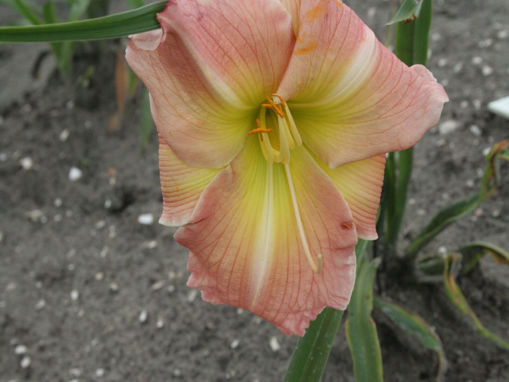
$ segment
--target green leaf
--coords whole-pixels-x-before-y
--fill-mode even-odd
[[[428,325],[421,317],[397,304],[377,298],[375,298],[374,301],[376,308],[382,311],[389,319],[406,333],[417,339],[422,346],[433,351],[437,354],[439,365],[437,375],[437,381],[442,381],[444,377],[447,366],[447,363],[444,351],[440,339],[431,326]]]
[[[70,5],[69,16],[68,21],[71,21],[80,20],[86,12],[90,3],[90,0],[73,0]]]
[[[150,108],[150,99],[148,90],[144,89],[141,108],[141,113],[140,120],[141,128],[142,146],[144,149],[147,145],[151,134],[154,128],[154,124],[151,113]]]
[[[75,41],[97,40],[123,37],[129,35],[143,32],[154,29],[161,28],[156,18],[156,14],[164,9],[167,3],[166,1],[160,1],[133,10],[97,18],[70,22],[20,27],[0,27],[0,42],[42,42]]]
[[[354,374],[356,382],[378,382],[383,381],[383,372],[381,351],[375,323],[371,317],[373,305],[373,285],[377,264],[377,260],[366,260],[362,259],[358,265],[358,272],[354,290],[348,310],[348,318],[345,326],[347,339],[354,366]]]
[[[421,0],[422,7],[420,13],[415,21],[414,32],[413,64],[427,65],[428,55],[428,47],[430,30],[431,26],[432,16],[432,0]]]
[[[489,243],[483,242],[473,242],[461,248],[459,251],[463,256],[462,274],[465,274],[469,272],[477,265],[481,258],[488,254],[492,256],[497,263],[502,264],[509,265],[509,252],[495,245]]]
[[[306,332],[305,336],[300,339],[295,349],[288,369],[284,381],[287,382],[319,382],[323,373],[344,312],[329,308],[325,308],[310,325]]]
[[[41,24],[42,20],[21,0],[14,0],[13,3],[14,7],[13,8],[21,15],[25,18],[31,23],[35,25]]]
[[[497,173],[496,169],[497,161],[501,159],[505,159],[509,148],[509,138],[495,144],[486,158],[486,168],[482,180],[481,189],[479,193],[467,199],[460,201],[448,206],[439,212],[405,249],[405,253],[409,255],[414,255],[427,243],[451,224],[477,208],[481,203],[492,195],[496,190],[496,183]]]
[[[342,319],[343,311],[339,311],[331,308],[325,308],[310,325],[306,332],[305,336],[299,340],[292,356],[284,381],[287,382],[318,382],[323,374],[331,349]],[[369,241],[359,240],[356,249],[356,258],[361,260]]]
[[[419,0],[404,0],[402,4],[396,13],[392,18],[386,25],[391,25],[400,22],[408,23],[414,20],[419,16],[421,8],[423,1]]]
[[[491,255],[498,264],[509,265],[509,252],[495,245],[481,241],[477,242],[473,242],[453,252],[461,257],[461,274],[466,274],[476,267],[479,261],[486,255]],[[423,275],[423,277],[434,281],[439,281],[442,280],[443,273],[450,255],[431,254],[418,259],[417,264],[417,268]],[[436,280],[438,276],[440,279]]]
[[[457,254],[453,254],[448,257],[444,273],[444,287],[447,296],[454,306],[464,315],[468,317],[478,333],[482,336],[491,341],[501,348],[509,351],[509,343],[488,330],[481,322],[469,305],[466,299],[455,281],[453,269],[457,267],[457,262],[461,256]]]

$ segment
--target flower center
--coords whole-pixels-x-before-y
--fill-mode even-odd
[[[290,151],[297,147],[302,145],[302,140],[288,106],[283,98],[276,94],[272,94],[271,97],[267,97],[267,103],[262,103],[256,122],[258,127],[248,132],[249,135],[258,134],[259,143],[263,154],[268,163],[268,187],[272,188],[272,165],[275,163],[281,163],[284,167],[291,199],[293,211],[297,226],[302,247],[306,258],[313,272],[320,273],[322,268],[322,254],[317,255],[318,265],[313,258],[302,220],[289,163],[290,163]]]
[[[276,94],[272,94],[272,96],[267,98],[267,103],[262,103],[256,122],[258,127],[247,134],[251,135],[257,133],[262,151],[266,159],[270,163],[277,163],[288,164],[290,159],[290,151],[296,147],[302,145],[302,140],[288,106],[283,98]],[[267,112],[272,110],[272,114]]]

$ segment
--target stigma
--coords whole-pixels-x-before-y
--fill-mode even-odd
[[[267,103],[262,103],[256,120],[257,128],[247,132],[250,135],[257,133],[262,153],[269,163],[279,163],[288,164],[290,160],[290,156],[291,150],[298,146],[302,145],[302,140],[288,106],[284,99],[279,94],[274,94],[266,98]]]

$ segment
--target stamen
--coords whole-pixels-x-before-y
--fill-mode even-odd
[[[267,102],[268,100],[269,104],[262,104],[261,106],[263,107],[272,109],[275,112],[282,118],[284,118],[284,114],[282,109],[280,105],[278,105],[269,97],[267,97]]]
[[[260,120],[258,119],[256,119],[257,126],[258,127],[248,132],[248,135],[251,135],[257,133],[261,133],[266,132],[264,133],[270,132],[273,130],[269,128],[262,128],[260,124]]]
[[[299,234],[304,251],[305,256],[311,268],[314,273],[320,273],[323,267],[323,257],[320,253],[317,255],[318,265],[317,265],[312,257],[308,242],[305,233],[300,214],[299,208],[297,202],[292,178],[289,166],[288,164],[284,164],[285,171],[289,187],[291,197]]]

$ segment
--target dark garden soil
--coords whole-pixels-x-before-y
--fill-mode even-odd
[[[130,101],[120,130],[108,132],[108,122],[116,109],[114,85],[115,44],[106,42],[100,60],[84,47],[75,67],[82,72],[88,63],[97,66],[87,88],[74,92],[54,71],[50,60],[44,61],[37,81],[29,74],[40,52],[48,49],[46,45],[0,46],[0,382],[107,381],[281,381],[297,338],[284,336],[269,324],[250,314],[228,306],[215,306],[202,302],[198,292],[187,288],[186,251],[171,239],[175,230],[156,224],[161,206],[155,131],[144,149],[140,131],[140,96]],[[401,249],[444,205],[478,192],[484,161],[484,151],[494,143],[509,136],[509,122],[486,111],[488,102],[509,94],[509,0],[462,1],[435,1],[435,17],[432,31],[430,67],[452,100],[446,105],[440,126],[432,129],[415,149],[415,167]],[[459,316],[447,301],[440,285],[418,283],[407,277],[388,277],[381,275],[376,292],[418,313],[435,328],[443,341],[449,365],[445,380],[455,382],[509,382],[509,354],[475,333],[468,321]],[[509,249],[509,166],[502,166],[498,193],[475,212],[445,231],[423,251],[428,253],[453,249],[474,240],[487,240]],[[467,299],[484,324],[499,336],[509,339],[509,268],[497,266],[488,258],[472,274],[458,279]],[[383,321],[378,319],[386,381],[433,381],[437,367],[436,355],[421,348]],[[342,327],[322,381],[353,381],[351,361]],[[383,24],[389,19],[389,1],[348,1],[383,40],[387,32]],[[10,14],[1,9],[0,22],[5,23]],[[142,218],[154,222],[141,225],[138,219]]]

